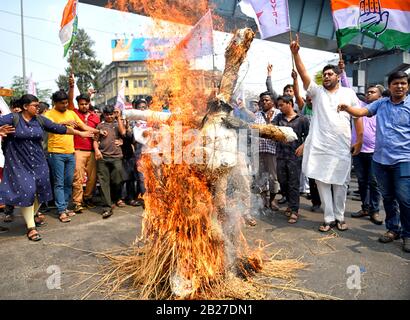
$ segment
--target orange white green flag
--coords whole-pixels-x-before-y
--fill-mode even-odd
[[[410,0],[331,0],[331,6],[338,44],[338,47],[341,48],[350,42],[358,34],[362,33],[381,42],[388,49],[399,48],[405,50],[410,49]]]
[[[61,24],[61,28],[59,34],[60,40],[64,47],[64,58],[75,39],[77,32],[78,23],[77,8],[78,4],[78,0],[69,0],[64,10],[62,19]]]

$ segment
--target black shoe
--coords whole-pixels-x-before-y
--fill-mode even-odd
[[[403,250],[406,252],[410,253],[410,238],[403,238]]]
[[[386,232],[386,233],[379,237],[379,242],[383,243],[387,243],[392,242],[400,238],[399,234],[398,234],[390,230]]]
[[[278,204],[283,204],[287,202],[287,200],[285,196],[282,197],[282,198],[278,200]]]
[[[359,211],[351,214],[352,219],[353,218],[359,218],[364,217],[369,215],[368,211],[364,210],[361,210]]]
[[[372,222],[377,225],[381,225],[383,224],[383,220],[380,217],[378,212],[377,212],[370,214],[370,218],[371,222]]]
[[[112,208],[104,210],[104,212],[102,214],[102,218],[105,219],[110,217],[114,213]]]
[[[96,206],[92,201],[91,199],[84,199],[83,203],[85,204],[83,205],[89,209],[92,209],[96,207]]]
[[[14,218],[14,215],[12,214],[5,214],[4,222],[9,223],[13,222]]]

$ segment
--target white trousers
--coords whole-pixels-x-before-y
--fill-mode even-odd
[[[324,219],[325,223],[330,223],[336,220],[340,221],[344,221],[344,216],[347,193],[348,188],[347,184],[341,185],[329,184],[316,180],[317,187],[319,192],[324,211]]]

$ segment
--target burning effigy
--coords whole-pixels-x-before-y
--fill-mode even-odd
[[[251,29],[247,28],[236,31],[225,51],[225,68],[218,88],[209,98],[197,93],[194,97],[190,95],[189,66],[176,54],[172,56],[168,71],[170,82],[166,82],[167,90],[172,90],[175,103],[170,112],[129,110],[124,112],[124,116],[129,120],[145,119],[154,129],[147,133],[150,138],[139,165],[144,177],[146,192],[144,196],[145,205],[141,236],[126,254],[110,257],[112,264],[106,281],[112,284],[112,292],[126,285],[138,291],[138,297],[142,299],[198,299],[223,298],[221,288],[226,288],[227,280],[237,276],[245,279],[262,270],[264,261],[260,250],[249,251],[241,230],[239,217],[231,218],[226,210],[226,197],[228,178],[233,168],[237,165],[237,129],[259,129],[261,136],[281,141],[292,141],[297,137],[292,131],[271,125],[250,125],[236,121],[229,116],[232,109],[229,103],[237,81],[239,69],[246,56],[255,35]],[[291,271],[301,268],[303,264],[297,264]]]

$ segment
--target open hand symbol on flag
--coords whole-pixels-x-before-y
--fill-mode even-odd
[[[386,30],[388,22],[389,16],[389,11],[382,11],[380,3],[380,0],[360,0],[360,12],[359,25],[361,32],[367,32],[371,34],[376,37],[377,37]]]

